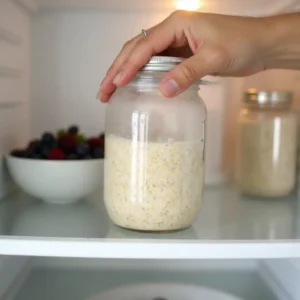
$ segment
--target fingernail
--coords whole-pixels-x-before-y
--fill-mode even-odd
[[[121,81],[123,76],[123,72],[121,70],[116,76],[113,81],[114,84],[116,85]]]
[[[171,97],[176,95],[180,90],[179,86],[175,80],[171,79],[164,83],[163,82],[162,88],[163,94],[168,97]]]
[[[101,89],[100,88],[96,96],[97,97],[95,98],[100,100],[101,93]]]

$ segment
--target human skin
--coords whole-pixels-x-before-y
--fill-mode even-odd
[[[146,36],[138,35],[126,43],[108,71],[100,87],[97,98],[104,102],[108,102],[117,87],[125,86],[133,79],[141,67],[147,63],[152,56],[163,52],[165,55],[185,57],[185,61],[166,74],[161,81],[160,86],[161,93],[167,98],[171,98],[181,93],[196,81],[207,75],[238,77],[251,75],[266,69],[300,69],[300,13],[295,13],[261,18],[229,16],[196,12],[176,11],[162,22],[148,30]]]

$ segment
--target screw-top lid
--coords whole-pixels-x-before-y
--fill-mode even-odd
[[[185,60],[185,58],[168,56],[153,56],[148,62],[148,63],[143,66],[140,70],[140,72],[168,72],[181,63]],[[218,82],[212,82],[205,80],[200,80],[196,83],[202,85],[211,85],[218,84]]]
[[[153,56],[144,67],[141,68],[140,71],[146,71],[163,72],[167,72],[174,68],[175,66],[179,64],[185,60],[184,58],[175,57],[165,56]]]
[[[293,96],[292,92],[286,91],[258,91],[255,89],[249,89],[244,95],[244,102],[247,104],[261,106],[288,106],[292,104],[292,96]]]

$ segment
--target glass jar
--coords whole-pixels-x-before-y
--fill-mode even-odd
[[[191,87],[181,94],[171,99],[164,98],[160,92],[159,87],[162,76],[183,60],[181,58],[155,56],[140,71],[134,80],[125,87],[119,88],[107,106],[106,117],[105,171],[104,194],[105,203],[109,216],[115,224],[125,228],[142,231],[172,231],[188,228],[193,222],[196,217],[201,205],[203,194],[204,170],[204,151],[206,112],[205,105],[198,95],[199,82]]]
[[[251,89],[245,93],[244,103],[244,107],[241,112],[239,120],[240,133],[239,138],[239,184],[242,191],[246,194],[255,196],[270,197],[279,197],[286,196],[292,193],[294,189],[296,181],[297,120],[296,116],[291,107],[292,101],[292,94],[288,92],[276,91],[258,91]]]

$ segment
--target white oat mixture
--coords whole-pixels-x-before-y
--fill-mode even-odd
[[[285,196],[292,192],[295,184],[296,166],[297,129],[296,118],[291,114],[287,114],[276,118],[271,118],[263,120],[256,119],[252,119],[245,117],[241,118],[240,123],[241,128],[240,137],[240,173],[239,175],[241,188],[245,193],[256,196],[275,197]]]
[[[156,143],[144,143],[114,136],[106,136],[105,180],[104,197],[109,215],[113,222],[122,227],[145,231],[168,231],[186,228],[192,224],[199,210],[202,201],[204,172],[203,141]]]

